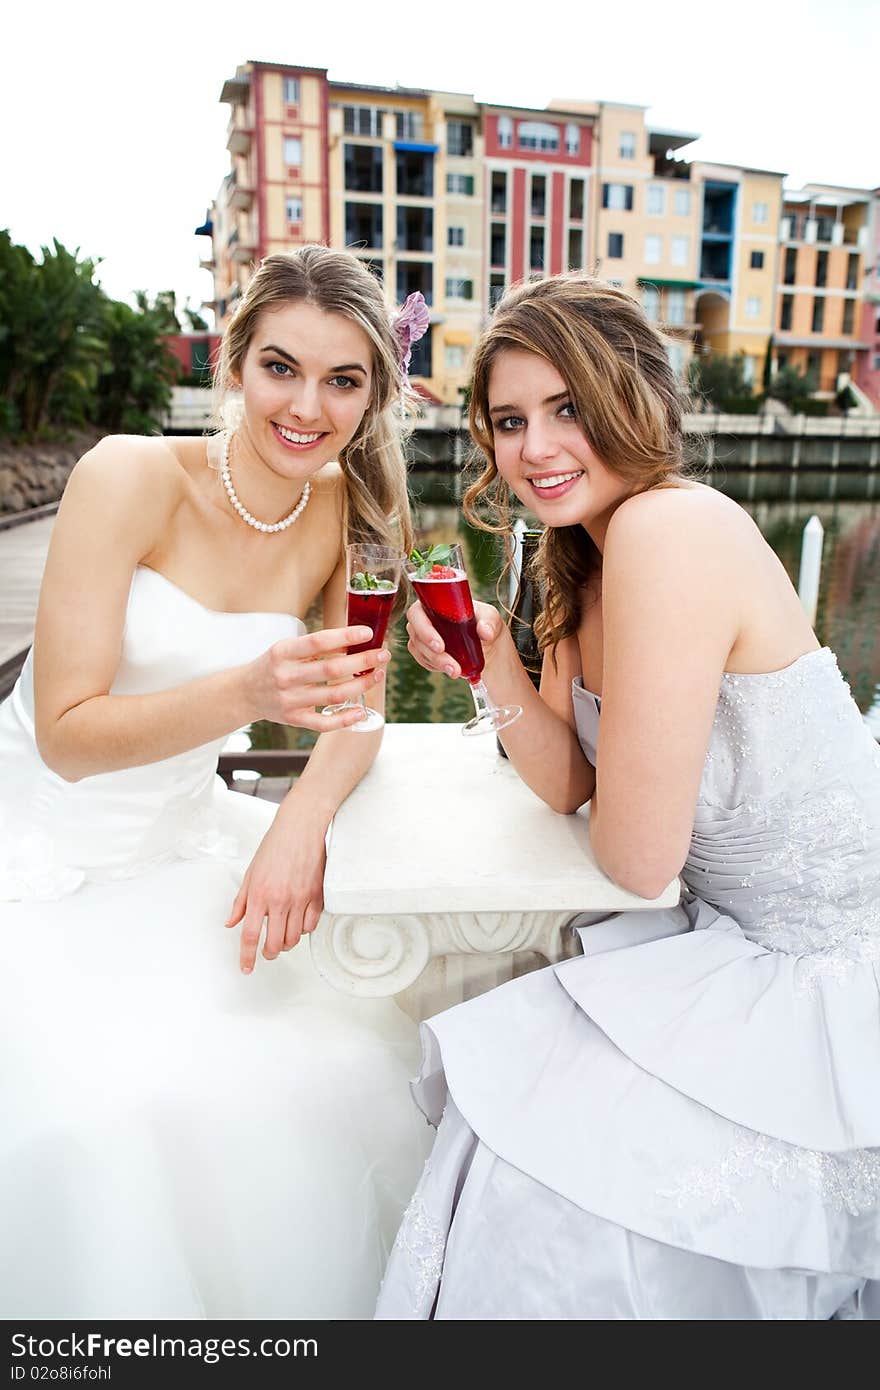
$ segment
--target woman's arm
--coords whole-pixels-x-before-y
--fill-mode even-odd
[[[263,928],[267,923],[262,955],[272,960],[283,950],[289,950],[316,927],[322,911],[326,832],[336,811],[365,774],[378,752],[383,730],[354,735],[347,731],[323,733],[312,750],[306,768],[278,808],[274,821],[255,855],[233,904],[227,926],[231,927],[243,920],[240,957],[243,973],[252,972]],[[323,621],[331,623],[344,621],[346,605],[346,572],[343,558],[324,591]],[[369,705],[384,712],[384,672],[379,665],[376,680],[366,697]]]
[[[34,645],[36,740],[45,763],[66,780],[153,762],[211,741],[260,717],[273,717],[309,728],[339,728],[351,719],[316,715],[313,707],[324,698],[323,681],[354,676],[354,660],[336,656],[346,643],[346,634],[323,633],[279,643],[256,661],[150,695],[114,696],[109,693],[119,663],[127,602],[133,571],[165,531],[181,498],[178,466],[158,441],[114,438],[102,441],[74,468],[57,517],[41,590]],[[373,665],[371,653],[360,661],[360,670]],[[354,682],[345,692],[362,689],[365,682]]]
[[[569,638],[557,646],[557,664],[545,653],[539,697],[525,672],[508,629],[496,609],[487,603],[474,603],[485,660],[483,678],[496,704],[518,703],[523,709],[523,715],[499,735],[512,764],[526,784],[555,811],[571,814],[591,798],[595,777],[575,734],[570,681],[581,672],[576,640]],[[418,602],[408,610],[409,650],[422,666],[457,678],[461,673],[458,664],[444,652],[443,642]]]
[[[619,885],[646,898],[656,897],[679,872],[688,854],[699,787],[718,697],[721,675],[740,627],[736,552],[699,495],[664,490],[635,496],[619,506],[608,527],[603,563],[603,614],[604,648],[601,726],[595,792],[591,806],[591,842],[599,864]]]

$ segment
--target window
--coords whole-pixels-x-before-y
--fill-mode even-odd
[[[434,153],[415,150],[397,149],[396,154],[396,184],[398,196],[413,197],[432,197],[434,189]]]
[[[542,272],[545,267],[545,230],[543,226],[533,226],[530,233],[530,246],[529,263],[531,272]]]
[[[690,189],[686,188],[679,188],[674,191],[673,200],[673,205],[675,214],[681,216],[688,216],[690,213]]]
[[[764,268],[764,252],[760,251],[752,250],[750,254],[750,268],[760,270]]]
[[[623,257],[623,235],[619,233],[608,233],[608,258],[613,259],[618,259]]]
[[[494,170],[491,175],[491,213],[496,214],[505,214],[507,207],[507,176],[505,172]]]
[[[742,360],[743,376],[743,380],[747,386],[752,387],[755,381],[756,369],[756,358],[750,355],[744,355]]]
[[[506,266],[506,225],[502,223],[492,223],[490,229],[490,260],[492,266]]]
[[[206,377],[210,376],[210,344],[208,340],[198,339],[190,342],[190,367],[192,375],[202,375]]]
[[[285,165],[289,168],[299,168],[302,162],[302,142],[300,137],[289,137],[284,137],[283,149]]]
[[[662,259],[662,237],[658,235],[648,235],[645,237],[644,256],[645,263],[649,265],[656,265],[660,263]]]
[[[465,157],[471,156],[473,152],[473,127],[470,122],[454,121],[447,121],[447,152],[450,156]]]
[[[635,159],[636,155],[636,135],[632,132],[620,132],[619,137],[618,154],[621,159]]]
[[[397,209],[396,230],[398,248],[404,251],[408,250],[424,252],[433,252],[433,225],[434,213],[431,207],[412,207],[399,205]]]
[[[498,144],[500,148],[511,148],[513,143],[513,122],[511,117],[507,116],[499,116],[497,124],[497,134]]]
[[[298,106],[300,98],[300,87],[298,78],[285,77],[283,80],[283,100],[286,105],[294,106]]]
[[[754,224],[762,225],[768,223],[768,204],[763,201],[758,201],[753,203],[752,208],[752,219]]]
[[[502,299],[505,291],[505,283],[504,276],[500,274],[494,274],[490,275],[489,300],[490,309],[494,309]]]
[[[412,111],[396,112],[396,138],[400,141],[419,141],[422,136],[422,115],[418,112]]]
[[[474,190],[474,177],[471,175],[455,173],[447,173],[447,193],[455,195],[473,196]]]
[[[364,106],[348,106],[343,108],[344,130],[345,134],[379,138],[382,134],[382,118],[385,112],[379,108]]]
[[[791,295],[783,295],[781,304],[780,327],[780,331],[790,331],[792,326],[792,321],[794,297]]]
[[[855,311],[855,299],[846,298],[844,304],[842,322],[842,332],[847,335],[854,333]]]
[[[873,363],[873,369],[876,371],[880,371],[880,354],[874,356]]]
[[[465,368],[466,362],[466,351],[463,345],[447,344],[445,347],[445,365],[447,370],[454,371],[459,371]]]
[[[646,206],[646,212],[650,215],[663,215],[665,211],[665,190],[662,185],[649,184],[647,189]]]
[[[681,289],[670,289],[667,294],[667,301],[666,322],[672,326],[683,326],[686,321],[686,298],[685,291]]]
[[[785,254],[784,273],[783,279],[786,285],[792,285],[796,283],[797,260],[797,248],[793,247],[788,247]]]
[[[453,299],[472,300],[473,296],[473,283],[471,280],[458,277],[447,277],[446,282],[446,298]]]
[[[380,258],[373,258],[359,257],[362,263],[379,282],[384,281],[384,261]]]
[[[850,253],[848,257],[847,267],[846,286],[847,290],[854,290],[858,288],[859,255],[856,253]]]
[[[687,267],[690,258],[689,245],[689,237],[685,236],[673,236],[671,239],[671,261],[674,266],[679,267]]]
[[[344,177],[345,189],[349,191],[380,193],[383,188],[383,153],[381,147],[346,143],[344,150]]]
[[[813,378],[815,383],[813,389],[817,389],[821,368],[822,353],[816,351],[812,351],[807,353],[807,372]]]
[[[520,148],[552,152],[559,151],[559,130],[556,126],[543,122],[524,122],[519,125],[518,139]]]
[[[632,210],[633,204],[633,187],[629,185],[607,183],[602,185],[602,208],[617,210]]]
[[[303,202],[301,198],[294,197],[285,199],[285,207],[286,219],[289,224],[301,224],[303,215]]]
[[[457,247],[465,246],[465,228],[460,226],[449,226],[447,229],[447,245]]]
[[[345,202],[345,236],[347,246],[381,247],[383,243],[383,210],[380,204]]]
[[[812,324],[812,330],[815,334],[823,332],[824,322],[825,299],[821,297],[816,297],[813,301]]]
[[[815,283],[816,287],[825,287],[827,284],[828,262],[828,251],[818,251],[817,255],[815,277]]]
[[[574,178],[570,181],[569,192],[569,216],[571,220],[582,220],[584,216],[585,196],[585,183],[583,179]]]
[[[747,317],[754,318],[760,317],[761,311],[761,301],[759,297],[755,296],[751,296],[746,299],[745,313]]]
[[[403,304],[410,294],[419,291],[424,297],[428,305],[433,304],[433,269],[430,263],[409,261],[400,258],[397,263],[396,288],[396,302]],[[430,362],[430,353],[427,354]]]
[[[542,175],[533,175],[531,182],[531,217],[536,218],[543,218],[546,214],[546,178]]]
[[[565,130],[565,139],[566,153],[573,157],[579,155],[580,151],[580,127],[575,124],[567,124]]]
[[[656,286],[650,285],[645,285],[642,290],[642,300],[643,306],[646,316],[650,321],[655,323],[659,321],[660,313],[660,291]]]
[[[573,270],[583,268],[584,236],[582,229],[578,228],[573,228],[568,231],[568,268]]]

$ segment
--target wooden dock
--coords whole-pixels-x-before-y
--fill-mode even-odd
[[[3,527],[0,531],[0,698],[7,693],[32,642],[38,598],[46,557],[55,519],[53,508],[47,516],[41,508],[41,514],[35,519]]]

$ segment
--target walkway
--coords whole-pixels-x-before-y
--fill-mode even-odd
[[[39,591],[46,557],[55,517],[51,515],[0,530],[0,674],[8,669],[32,643]]]

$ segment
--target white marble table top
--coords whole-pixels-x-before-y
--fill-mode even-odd
[[[325,886],[325,911],[334,914],[405,914],[511,912],[601,912],[643,909],[647,902],[618,887],[597,867],[588,838],[588,807],[569,817],[552,811],[527,788],[497,750],[494,737],[465,738],[454,724],[389,724],[376,763],[337,813],[330,833]],[[679,901],[677,878],[651,906],[671,906]]]

